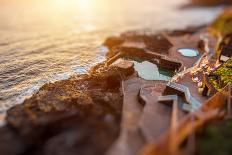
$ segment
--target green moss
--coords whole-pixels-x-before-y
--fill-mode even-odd
[[[213,85],[216,89],[221,89],[221,88],[229,83],[232,83],[232,58],[230,59],[217,69],[212,73],[220,77],[221,79],[222,85],[219,85],[219,84],[216,78],[212,76],[213,77],[209,77],[209,80]]]
[[[219,83],[218,85],[216,78],[215,80],[215,77],[209,77],[209,81],[214,87],[215,88],[218,90],[219,89],[220,89]]]

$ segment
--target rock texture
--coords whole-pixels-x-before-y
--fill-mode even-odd
[[[133,43],[143,43],[145,46],[146,47],[142,50],[148,50],[155,53],[166,54],[168,54],[168,50],[173,46],[171,42],[161,33],[155,34],[141,34],[134,32],[126,32],[128,33],[124,33],[117,37],[112,37],[108,38],[104,45],[106,45],[110,50],[107,54],[107,58],[108,58],[112,57],[118,53],[118,48],[120,48],[124,47],[122,43],[128,42]]]
[[[0,154],[9,155],[19,155],[23,154],[34,155],[40,154],[41,155],[65,155],[93,155],[91,154],[102,155],[118,136],[121,117],[122,102],[121,83],[121,77],[132,74],[132,71],[128,72],[127,69],[121,70],[115,66],[109,67],[103,67],[103,64],[101,64],[91,70],[91,75],[77,75],[70,78],[70,79],[44,85],[39,91],[30,98],[24,101],[24,103],[11,108],[7,113],[7,125],[0,129]]]

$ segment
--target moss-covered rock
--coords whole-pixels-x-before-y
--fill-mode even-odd
[[[216,70],[212,72],[212,76],[209,77],[209,81],[212,83],[215,88],[219,90],[220,89],[227,85],[227,84],[232,83],[232,58],[230,59],[217,69]]]

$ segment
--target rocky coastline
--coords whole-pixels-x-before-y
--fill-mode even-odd
[[[5,155],[36,154],[81,154],[85,155],[90,154],[104,154],[119,136],[122,113],[123,96],[121,82],[126,79],[134,77],[139,77],[133,68],[133,64],[120,64],[112,65],[106,64],[113,58],[121,52],[119,57],[133,56],[143,58],[163,67],[174,70],[179,70],[182,65],[180,62],[172,61],[168,56],[167,51],[173,46],[162,33],[153,35],[140,35],[128,33],[123,34],[118,38],[109,38],[103,44],[110,49],[106,56],[107,60],[92,67],[88,74],[80,75],[75,75],[68,80],[58,81],[54,83],[45,84],[42,88],[30,98],[25,100],[22,104],[16,106],[7,111],[6,122],[8,124],[0,129],[1,138],[0,139],[0,152]],[[193,34],[198,28],[194,29],[190,29],[166,32],[166,35],[175,36],[180,36],[188,34]],[[131,43],[144,42],[146,47],[143,49],[136,47],[123,46],[123,42]],[[147,49],[153,53],[146,52]],[[13,145],[18,147],[12,149]],[[60,145],[60,148],[55,147]]]
[[[19,105],[13,107],[7,111],[6,121],[6,125],[0,128],[0,154],[9,155],[77,155],[100,155],[105,154],[114,155],[119,154],[124,155],[131,155],[140,153],[144,146],[151,143],[177,124],[173,123],[173,109],[178,108],[171,105],[162,104],[158,100],[159,96],[170,95],[170,84],[168,88],[168,81],[162,80],[146,80],[139,76],[139,72],[135,69],[134,64],[129,60],[138,61],[146,61],[177,74],[185,72],[189,68],[197,66],[197,61],[203,62],[203,58],[213,55],[209,61],[213,66],[217,59],[215,56],[215,45],[218,39],[208,31],[208,26],[201,26],[199,27],[190,27],[183,30],[162,31],[155,34],[150,34],[134,32],[127,32],[115,37],[110,37],[102,44],[110,49],[106,55],[106,61],[100,63],[92,67],[87,74],[75,75],[66,80],[58,81],[54,83],[45,84],[39,91]],[[198,93],[198,87],[196,82],[192,82],[192,74],[178,75],[177,79],[181,77],[178,84],[191,87],[190,91],[196,99],[203,103],[207,102],[210,96],[204,97]],[[182,48],[196,49],[199,53],[194,57],[184,57],[178,50]],[[182,119],[192,111],[187,108],[179,109],[178,119]],[[203,71],[199,71],[198,78],[203,81]],[[176,101],[187,102],[182,92],[181,95],[182,98]],[[140,154],[148,155],[153,153],[144,151]],[[124,59],[120,62],[114,63],[119,59]],[[209,107],[203,106],[203,111]],[[210,48],[207,54],[206,48]],[[152,147],[148,146],[145,150]]]

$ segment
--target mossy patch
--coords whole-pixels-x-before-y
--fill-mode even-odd
[[[210,75],[209,80],[213,85],[216,89],[220,89],[226,85],[230,83],[232,83],[232,58],[230,59],[217,69],[214,72],[213,70],[213,74],[220,78],[221,84],[218,83],[218,78],[214,77],[216,76],[211,76]]]

